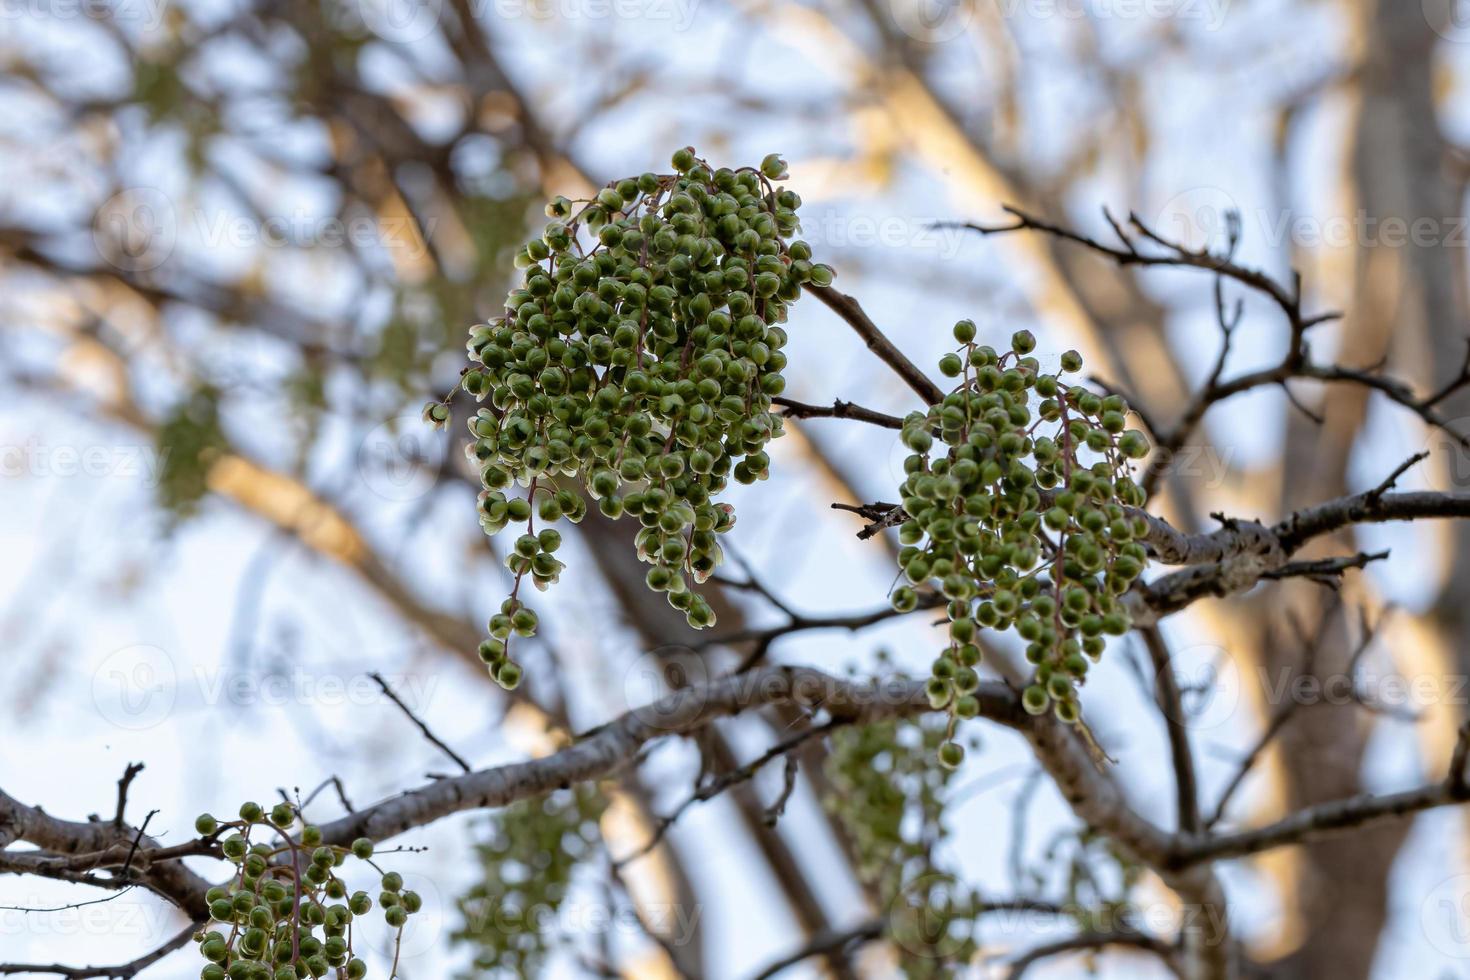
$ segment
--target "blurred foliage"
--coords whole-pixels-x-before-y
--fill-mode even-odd
[[[169,411],[158,428],[157,446],[162,462],[157,489],[159,503],[174,522],[194,516],[208,489],[207,478],[210,467],[227,446],[220,420],[220,400],[218,390],[207,384],[198,387]]]
[[[1139,921],[1136,909],[1129,897],[1144,874],[1144,868],[1128,857],[1109,840],[1082,827],[1070,827],[1058,832],[1033,868],[1025,872],[1028,886],[1040,893],[1050,881],[1054,881],[1061,868],[1063,903],[1067,913],[1081,932],[1107,933],[1126,926],[1142,930],[1145,924]]]
[[[582,784],[537,800],[522,801],[490,817],[488,839],[475,847],[484,878],[456,902],[464,923],[451,936],[451,942],[474,947],[474,969],[463,976],[528,977],[538,975],[548,958],[568,941],[556,925],[572,888],[576,869],[603,850],[599,821],[607,803],[596,784]]]
[[[843,823],[855,846],[860,879],[877,893],[904,977],[914,980],[957,976],[978,950],[973,935],[973,909],[978,899],[953,876],[935,865],[934,852],[950,833],[943,818],[946,789],[955,771],[933,763],[940,745],[948,738],[946,719],[928,717],[915,720],[894,720],[834,731],[825,770],[832,788],[824,804]]]

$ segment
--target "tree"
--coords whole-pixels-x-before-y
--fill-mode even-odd
[[[46,312],[68,355],[60,367],[17,355],[10,376],[16,388],[159,446],[158,501],[178,536],[225,500],[273,528],[260,562],[276,561],[283,541],[347,569],[402,624],[441,652],[477,669],[483,661],[550,743],[524,762],[473,765],[443,732],[452,719],[417,710],[378,676],[381,695],[463,772],[425,782],[379,772],[384,800],[301,828],[326,797],[283,792],[284,804],[246,803],[241,820],[292,829],[294,842],[319,834],[323,890],[347,853],[411,846],[429,823],[455,814],[488,811],[479,880],[458,902],[456,937],[480,967],[533,975],[559,954],[556,931],[503,910],[558,909],[591,878],[643,911],[652,951],[572,944],[581,970],[622,975],[633,955],[688,977],[716,973],[700,928],[673,929],[649,916],[648,884],[624,879],[658,854],[673,908],[699,908],[715,899],[696,883],[702,848],[678,829],[708,800],[733,799],[723,833],[749,838],[793,928],[766,974],[809,961],[840,977],[865,974],[892,957],[914,976],[994,956],[987,923],[1022,913],[1066,927],[1002,959],[1016,975],[1044,957],[1120,947],[1184,975],[1367,975],[1386,905],[1387,875],[1411,816],[1465,800],[1465,730],[1418,788],[1365,793],[1360,767],[1372,721],[1395,708],[1360,684],[1364,659],[1381,651],[1384,607],[1359,580],[1386,552],[1358,544],[1360,528],[1463,518],[1470,495],[1400,488],[1426,458],[1452,463],[1467,444],[1457,417],[1470,366],[1448,350],[1460,342],[1449,252],[1357,243],[1366,269],[1404,263],[1393,283],[1364,270],[1345,320],[1315,307],[1310,276],[1276,275],[1241,258],[1248,245],[1239,212],[1226,212],[1217,239],[1199,245],[1138,214],[1105,217],[1092,232],[1063,217],[1058,192],[1028,184],[930,78],[932,49],[902,19],[859,10],[879,34],[877,99],[955,154],[972,184],[1019,203],[1004,221],[936,222],[934,233],[1019,242],[1095,375],[1069,382],[1081,359],[1054,335],[920,315],[898,330],[850,296],[842,255],[795,245],[792,189],[812,197],[825,189],[786,178],[781,160],[728,172],[676,158],[675,173],[611,181],[588,176],[500,63],[491,30],[470,4],[452,4],[410,37],[405,23],[340,21],[332,7],[252,8],[218,25],[177,12],[164,31],[107,35],[130,59],[128,87],[101,97],[65,86],[39,62],[19,87],[46,100],[67,139],[105,122],[110,139],[138,148],[170,139],[187,166],[174,187],[142,188],[124,172],[79,229],[94,241],[78,255],[69,218],[23,215],[4,230],[11,278],[28,295],[73,301]],[[518,437],[503,419],[534,398],[588,390],[525,346],[524,296],[501,303],[513,266],[555,271],[556,235],[520,246],[537,199],[592,229],[609,255],[661,229],[632,220],[692,192],[696,215],[707,198],[746,192],[769,220],[738,267],[674,244],[653,250],[732,275],[728,289],[760,309],[736,309],[667,263],[649,274],[670,292],[629,337],[633,359],[667,363],[669,375],[631,386],[614,351],[631,349],[596,309],[611,347],[591,358],[593,384],[621,387],[596,420],[616,436],[634,410],[667,442],[561,481],[528,530],[467,542],[461,528],[389,558],[375,508],[340,495],[319,459],[340,437],[333,424],[370,429],[458,375],[453,395],[426,408],[426,421],[471,431],[482,457],[465,466],[406,420],[369,437],[426,488],[411,509],[468,513],[467,487],[495,533],[522,516],[511,484],[576,450],[549,404]],[[145,887],[183,910],[190,922],[126,967],[9,966],[72,975],[131,975],[190,942],[221,897],[219,859],[252,860],[230,840],[234,816],[200,818],[195,839],[175,844],[189,821],[161,813],[173,836],[126,819],[137,768],[124,773],[113,819],[67,821],[3,795],[4,871],[117,890]],[[727,472],[837,509],[888,567],[896,556],[912,583],[874,591],[854,612],[807,614],[774,584],[789,552],[719,563],[729,517],[716,507]],[[988,745],[963,751],[971,735],[1005,730],[1024,738],[1037,769],[1071,811],[1064,834],[1005,893],[962,873],[953,848],[955,775],[986,764]],[[1367,4],[1361,14],[1383,22],[1364,56],[1355,173],[1374,219],[1418,217],[1449,224],[1452,207],[1430,201],[1404,210],[1384,146],[1439,159],[1424,132],[1386,133],[1407,118],[1434,127],[1428,92],[1401,81],[1408,54],[1435,37],[1427,21]],[[1245,623],[1259,652],[1263,713],[1222,778],[1207,768],[1170,623],[1226,607]],[[1267,517],[1222,505],[1207,526],[1199,501],[1218,495],[1184,461],[1209,447],[1202,428],[1219,417],[1258,424],[1252,392],[1283,393],[1289,458],[1317,460]],[[1290,901],[1331,940],[1284,957],[1248,947],[1228,912],[1229,869],[1303,844],[1318,884]],[[1123,731],[1163,730],[1172,813],[1142,803],[1128,788],[1137,758],[1114,758],[1121,733],[1081,683],[1143,654],[1155,717]],[[619,674],[653,668],[626,711],[588,719],[577,688],[599,680],[558,648],[578,628],[577,604],[621,609]],[[823,380],[820,353],[795,335],[818,301],[864,345],[894,380],[874,399]],[[307,174],[334,187],[328,225],[284,247],[249,168]],[[1164,311],[1140,285],[1152,269],[1192,276],[1213,315],[1215,350],[1174,355],[1164,340]],[[1345,474],[1370,397],[1424,426],[1437,453],[1398,453],[1356,491]],[[805,635],[911,623],[910,646],[844,675],[840,665],[793,660],[780,652]],[[463,110],[451,137],[429,134],[385,79],[412,76],[451,92]],[[238,43],[290,80],[241,90],[220,86],[200,70],[213,46]],[[237,103],[254,99],[289,118],[320,123],[331,149],[279,146],[242,121]],[[812,836],[832,841],[865,914],[833,918],[830,889],[800,852]],[[838,426],[898,435],[911,462],[886,475],[834,442]],[[559,579],[563,560],[593,564],[606,582],[568,581],[539,619],[520,603],[520,579]],[[1415,379],[1378,358],[1388,342],[1412,330],[1438,348],[1437,371]],[[1242,813],[1236,798],[1279,755],[1286,803],[1273,819]],[[699,748],[693,789],[671,800],[653,748],[683,740]],[[1016,407],[1016,391],[1036,413],[989,426],[1015,449],[972,442],[969,413]],[[675,445],[688,396],[667,386],[717,381],[708,420]],[[290,278],[315,260],[356,284],[347,295],[317,296]],[[256,267],[219,271],[186,262],[251,235]],[[285,438],[262,441],[250,430],[250,386],[269,391]],[[994,539],[959,552],[977,557],[968,572],[947,555],[967,513]],[[1142,894],[1160,884],[1180,912],[1164,930],[1145,922]],[[227,194],[263,216],[239,228],[195,195]],[[708,348],[690,325],[725,309],[735,340]],[[494,612],[485,570],[510,559],[512,603]],[[603,839],[611,807],[637,817],[636,847]],[[790,831],[787,805],[806,793],[829,808]],[[66,367],[83,355],[105,366],[105,382],[79,384]],[[1240,337],[1267,322],[1279,355],[1264,359]],[[220,352],[197,338],[261,337],[259,350]],[[673,522],[652,537],[622,513],[632,491],[648,527]],[[385,901],[390,928],[413,931],[403,900]],[[650,501],[651,467],[684,490]],[[1067,540],[1098,551],[1062,575]],[[796,399],[777,379],[784,372],[823,397]],[[980,473],[983,464],[1025,459],[1025,473]],[[1451,636],[1459,607],[1451,597],[1436,615]],[[455,581],[474,581],[474,598],[453,609]],[[807,31],[853,30],[850,11]],[[172,390],[152,391],[149,371],[161,361]],[[950,388],[970,386],[991,401],[956,402]],[[557,280],[592,299],[598,281]],[[260,860],[304,861],[295,844]],[[563,537],[544,522],[586,517]],[[456,353],[471,324],[472,369]]]

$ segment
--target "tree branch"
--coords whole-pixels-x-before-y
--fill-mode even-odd
[[[60,964],[0,964],[0,974],[55,974],[71,980],[83,980],[87,978],[108,978],[112,980],[128,980],[171,953],[187,944],[205,920],[191,923],[160,947],[125,964],[99,967],[73,967]]]
[[[807,286],[807,291],[840,316],[865,342],[868,347],[923,399],[925,406],[937,404],[943,400],[944,392],[894,345],[872,321],[854,298],[831,287]]]

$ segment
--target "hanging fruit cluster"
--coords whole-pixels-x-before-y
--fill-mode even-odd
[[[798,228],[799,195],[772,183],[786,177],[786,163],[772,153],[756,168],[714,169],[687,147],[673,154],[674,174],[647,174],[610,183],[588,201],[557,197],[545,207],[550,223],[516,255],[524,281],[506,297],[503,314],[471,330],[462,388],[484,404],[468,422],[473,439],[466,448],[481,475],[480,522],[489,535],[514,524],[522,527],[506,560],[515,582],[479,651],[495,679],[514,688],[522,674],[508,650],[513,636],[533,636],[538,620],[520,594],[524,579],[544,590],[563,571],[555,522],[582,520],[590,498],[609,519],[629,515],[643,525],[637,536],[638,557],[651,566],[645,579],[698,629],[715,622],[710,604],[691,587],[705,580],[722,561],[718,535],[734,525],[732,508],[716,499],[731,478],[746,484],[768,476],[767,442],[783,432],[770,400],[784,388],[787,309],[806,284],[828,285],[832,270],[812,261],[808,244],[789,240]],[[425,420],[440,426],[449,419],[448,403],[430,403]]]
[[[294,807],[282,802],[268,812],[252,801],[241,806],[238,820],[221,822],[208,813],[200,816],[194,825],[201,836],[233,831],[219,842],[225,858],[238,867],[229,885],[212,887],[206,895],[212,924],[196,933],[194,939],[205,962],[200,980],[295,980],[325,976],[358,980],[368,974],[367,963],[353,953],[353,924],[379,906],[388,924],[400,937],[410,915],[422,908],[419,894],[405,889],[398,873],[381,871],[373,861],[373,842],[361,837],[349,847],[323,845],[320,829],[307,823],[295,837],[291,832],[299,817]],[[376,899],[361,890],[350,892],[339,871],[349,857],[371,865],[379,878],[380,892]]]
[[[1052,708],[1060,719],[1072,723],[1080,717],[1076,689],[1104,649],[1105,636],[1125,634],[1132,624],[1120,598],[1144,568],[1146,524],[1130,510],[1143,503],[1143,491],[1130,477],[1130,463],[1149,451],[1143,434],[1126,428],[1127,405],[1118,395],[1103,396],[1063,381],[1059,375],[1080,372],[1083,360],[1074,350],[1062,354],[1060,374],[1042,371],[1030,332],[1016,332],[1006,352],[975,343],[976,325],[965,319],[953,328],[960,348],[939,360],[940,371],[960,383],[941,403],[905,419],[901,437],[909,449],[900,499],[907,518],[900,528],[900,564],[908,583],[893,591],[892,601],[899,610],[915,608],[921,599],[916,587],[933,587],[947,600],[949,645],[933,665],[928,694],[936,709],[947,706],[954,720],[975,716],[979,631],[1013,629],[1027,642],[1026,657],[1035,667],[1034,682],[1023,691],[1023,704],[1034,715]],[[940,747],[940,761],[954,767],[964,758],[961,745],[950,740]]]

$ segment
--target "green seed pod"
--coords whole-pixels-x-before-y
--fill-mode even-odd
[[[939,757],[941,764],[950,769],[958,768],[964,758],[964,748],[954,741],[947,741],[940,746]]]
[[[1034,685],[1026,687],[1022,694],[1022,703],[1025,710],[1032,715],[1039,715],[1045,711],[1050,701],[1046,689],[1038,685]]]
[[[1131,459],[1140,459],[1148,454],[1149,446],[1146,437],[1140,432],[1136,430],[1127,430],[1122,433],[1118,440],[1118,448],[1125,456]]]
[[[518,687],[522,678],[522,671],[518,664],[507,662],[498,666],[494,672],[494,679],[504,690],[513,690]]]

